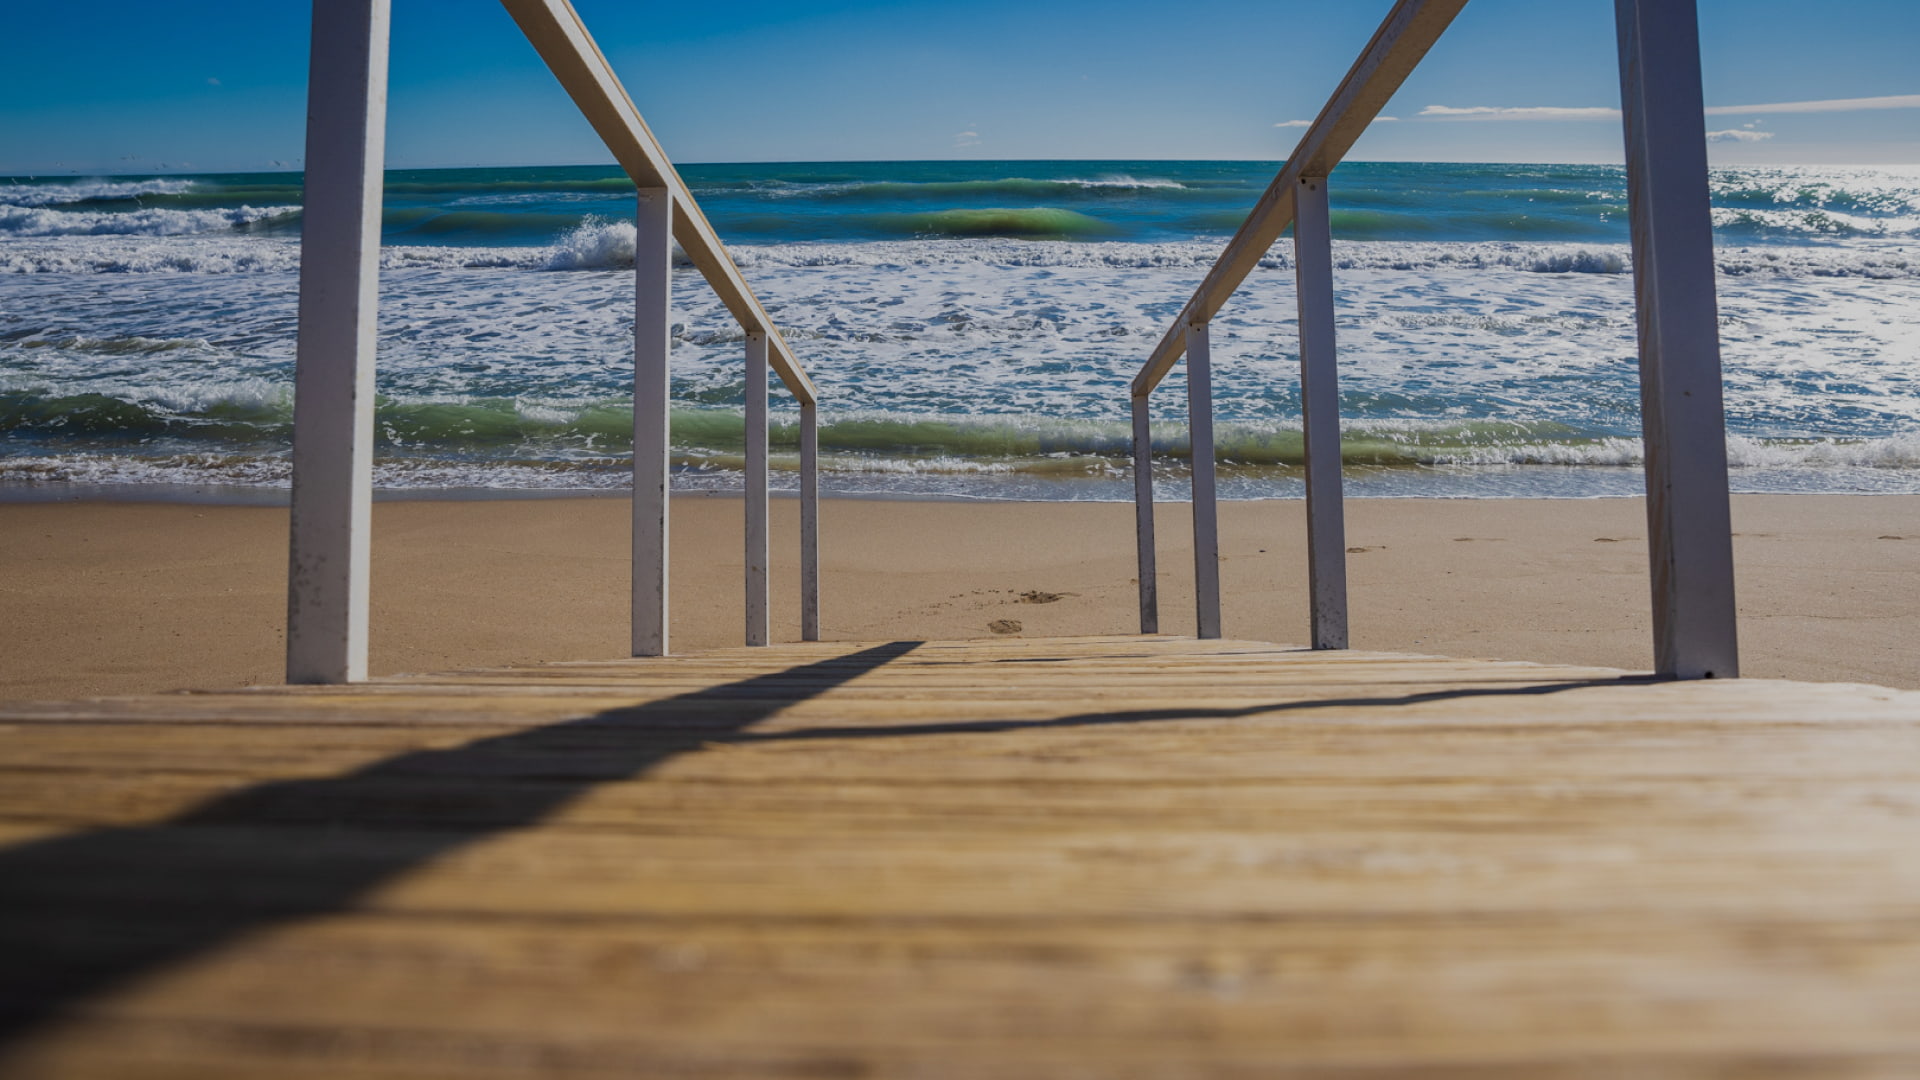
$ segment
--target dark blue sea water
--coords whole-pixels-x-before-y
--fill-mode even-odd
[[[1126,383],[1279,166],[1272,162],[1071,161],[690,165],[682,175],[823,390],[829,490],[1011,497],[1125,498]],[[1380,494],[1589,495],[1637,491],[1637,398],[1623,176],[1610,166],[1348,163],[1334,177],[1343,409],[1353,490]],[[0,179],[0,487],[81,483],[285,485],[301,177],[278,174]],[[390,172],[384,230],[379,483],[396,488],[613,488],[623,484],[630,414],[632,187],[614,168],[571,167]],[[1920,170],[1747,168],[1716,171],[1713,192],[1735,486],[1747,490],[1920,491]],[[1284,238],[1215,325],[1225,494],[1243,497],[1297,494],[1299,441],[1289,243]],[[736,483],[742,380],[738,331],[689,267],[676,275],[675,438],[683,485]],[[1184,391],[1176,375],[1156,400],[1177,495]]]

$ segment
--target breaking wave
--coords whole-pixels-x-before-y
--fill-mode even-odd
[[[818,438],[822,451],[840,457],[838,468],[889,471],[1046,471],[1123,468],[1130,456],[1131,428],[1125,422],[1018,415],[963,417],[858,411],[822,414]],[[253,380],[207,391],[130,399],[102,393],[66,395],[17,391],[0,393],[0,434],[56,445],[62,440],[170,440],[227,444],[285,443],[291,432],[291,392],[285,385]],[[379,401],[375,427],[383,448],[454,456],[499,455],[563,460],[626,453],[631,447],[631,400],[484,399]],[[1556,422],[1350,420],[1343,430],[1342,459],[1356,466],[1635,466],[1642,460],[1639,440],[1581,431]],[[1920,469],[1920,435],[1875,439],[1760,439],[1733,435],[1728,442],[1733,467]],[[1217,424],[1216,452],[1223,468],[1293,468],[1305,463],[1302,436],[1297,424],[1232,421]],[[744,448],[743,420],[737,410],[681,408],[671,414],[672,445],[687,462],[732,462]],[[1189,455],[1183,427],[1167,423],[1156,432],[1155,452],[1173,460]],[[779,450],[798,451],[799,430],[790,415],[772,422],[770,440]],[[122,348],[158,351],[197,343],[129,342]]]
[[[299,217],[296,209],[244,206],[215,210],[174,210],[156,209],[119,212],[84,212],[36,207],[0,206],[0,235],[27,237],[76,236],[177,236],[246,230],[257,226],[290,223]]]
[[[807,243],[734,246],[730,252],[741,267],[929,267],[969,265],[1117,269],[1208,269],[1219,255],[1220,244],[1210,241],[1123,244],[956,237],[935,242],[902,240],[833,244]],[[225,273],[298,269],[298,241],[277,237],[223,239],[201,235],[143,243],[140,236],[116,235],[111,242],[88,242],[90,234],[34,237],[0,247],[0,273]],[[1344,270],[1426,270],[1620,274],[1630,272],[1630,251],[1623,245],[1336,241],[1335,267]],[[545,246],[388,246],[380,253],[384,268],[564,270],[625,270],[633,265],[634,226],[629,222],[592,218],[563,231]],[[1920,250],[1898,243],[1845,247],[1722,246],[1715,251],[1718,270],[1728,276],[1754,275],[1920,279]],[[1282,242],[1259,262],[1267,269],[1291,269],[1290,249]]]

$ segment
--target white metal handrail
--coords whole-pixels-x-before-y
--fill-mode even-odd
[[[1726,451],[1695,0],[1615,0],[1639,333],[1656,671],[1679,678],[1738,675]],[[1465,5],[1466,0],[1399,0],[1157,346],[1131,385],[1141,632],[1159,632],[1152,502],[1149,396],[1184,353],[1188,362],[1198,636],[1221,634],[1209,324],[1289,224],[1293,224],[1300,341],[1312,646],[1321,650],[1347,647],[1348,623],[1328,176]]]
[[[390,0],[325,0],[314,5],[296,382],[287,661],[289,683],[336,683],[364,680],[367,668],[374,366]],[[801,405],[801,630],[803,640],[819,639],[817,390],[745,280],[568,0],[503,0],[504,5],[636,186],[633,567],[633,655],[663,655],[669,650],[670,384],[669,380],[671,250],[676,240],[745,333],[746,401],[745,579],[747,645],[768,645],[768,373],[774,371]]]

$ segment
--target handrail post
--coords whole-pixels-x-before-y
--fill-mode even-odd
[[[313,7],[296,363],[285,678],[290,683],[347,683],[367,677],[374,381],[390,9],[389,0],[338,0]]]
[[[1140,628],[1142,634],[1158,634],[1157,584],[1152,481],[1152,453],[1149,397],[1143,395],[1132,397],[1132,446],[1136,519]]]
[[[1335,301],[1332,279],[1330,212],[1326,176],[1302,176],[1295,192],[1295,267],[1300,350],[1312,648],[1345,649],[1349,645],[1341,443],[1335,337]]]
[[[820,641],[819,614],[819,562],[818,409],[814,403],[803,403],[801,407],[800,442],[800,534],[801,636],[803,641]]]
[[[1220,587],[1214,439],[1211,386],[1210,335],[1207,323],[1195,323],[1188,328],[1187,340],[1188,407],[1191,455],[1197,638],[1214,639],[1221,637]]]
[[[633,459],[631,644],[633,656],[663,656],[669,652],[670,448],[670,308],[673,201],[667,188],[640,190],[636,210]]]
[[[1725,428],[1697,17],[1694,0],[1615,0],[1638,325],[1655,662],[1658,674],[1677,678],[1738,677],[1738,653]]]
[[[769,543],[768,538],[768,342],[765,332],[749,331],[746,336],[745,440],[745,645],[763,647],[770,643],[768,592]]]

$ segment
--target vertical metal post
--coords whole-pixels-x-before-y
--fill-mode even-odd
[[[656,188],[639,192],[636,212],[632,546],[631,648],[634,656],[663,656],[669,652],[670,396],[670,320],[673,199],[668,189]]]
[[[1209,327],[1205,324],[1193,324],[1187,331],[1188,408],[1191,452],[1197,636],[1202,639],[1218,639],[1221,635],[1219,564],[1214,438],[1212,407]]]
[[[1152,453],[1149,400],[1147,396],[1132,397],[1132,443],[1136,521],[1140,623],[1142,634],[1158,634],[1156,561],[1152,480]]]
[[[1639,337],[1655,663],[1659,675],[1683,678],[1738,676],[1738,651],[1724,416],[1696,5],[1694,0],[1615,0]]]
[[[818,462],[818,411],[815,403],[804,403],[801,407],[800,452],[800,532],[801,636],[803,641],[820,641],[819,617]]]
[[[1341,443],[1336,356],[1329,203],[1326,177],[1302,177],[1296,192],[1295,245],[1296,285],[1301,361],[1302,415],[1305,462],[1312,648],[1345,649],[1349,643]]]
[[[288,683],[344,683],[364,680],[367,672],[374,381],[390,9],[388,0],[333,0],[313,7],[309,82],[293,444],[286,671]]]
[[[745,456],[745,645],[762,647],[770,643],[768,592],[769,531],[768,526],[768,342],[765,332],[749,331],[746,337]]]

